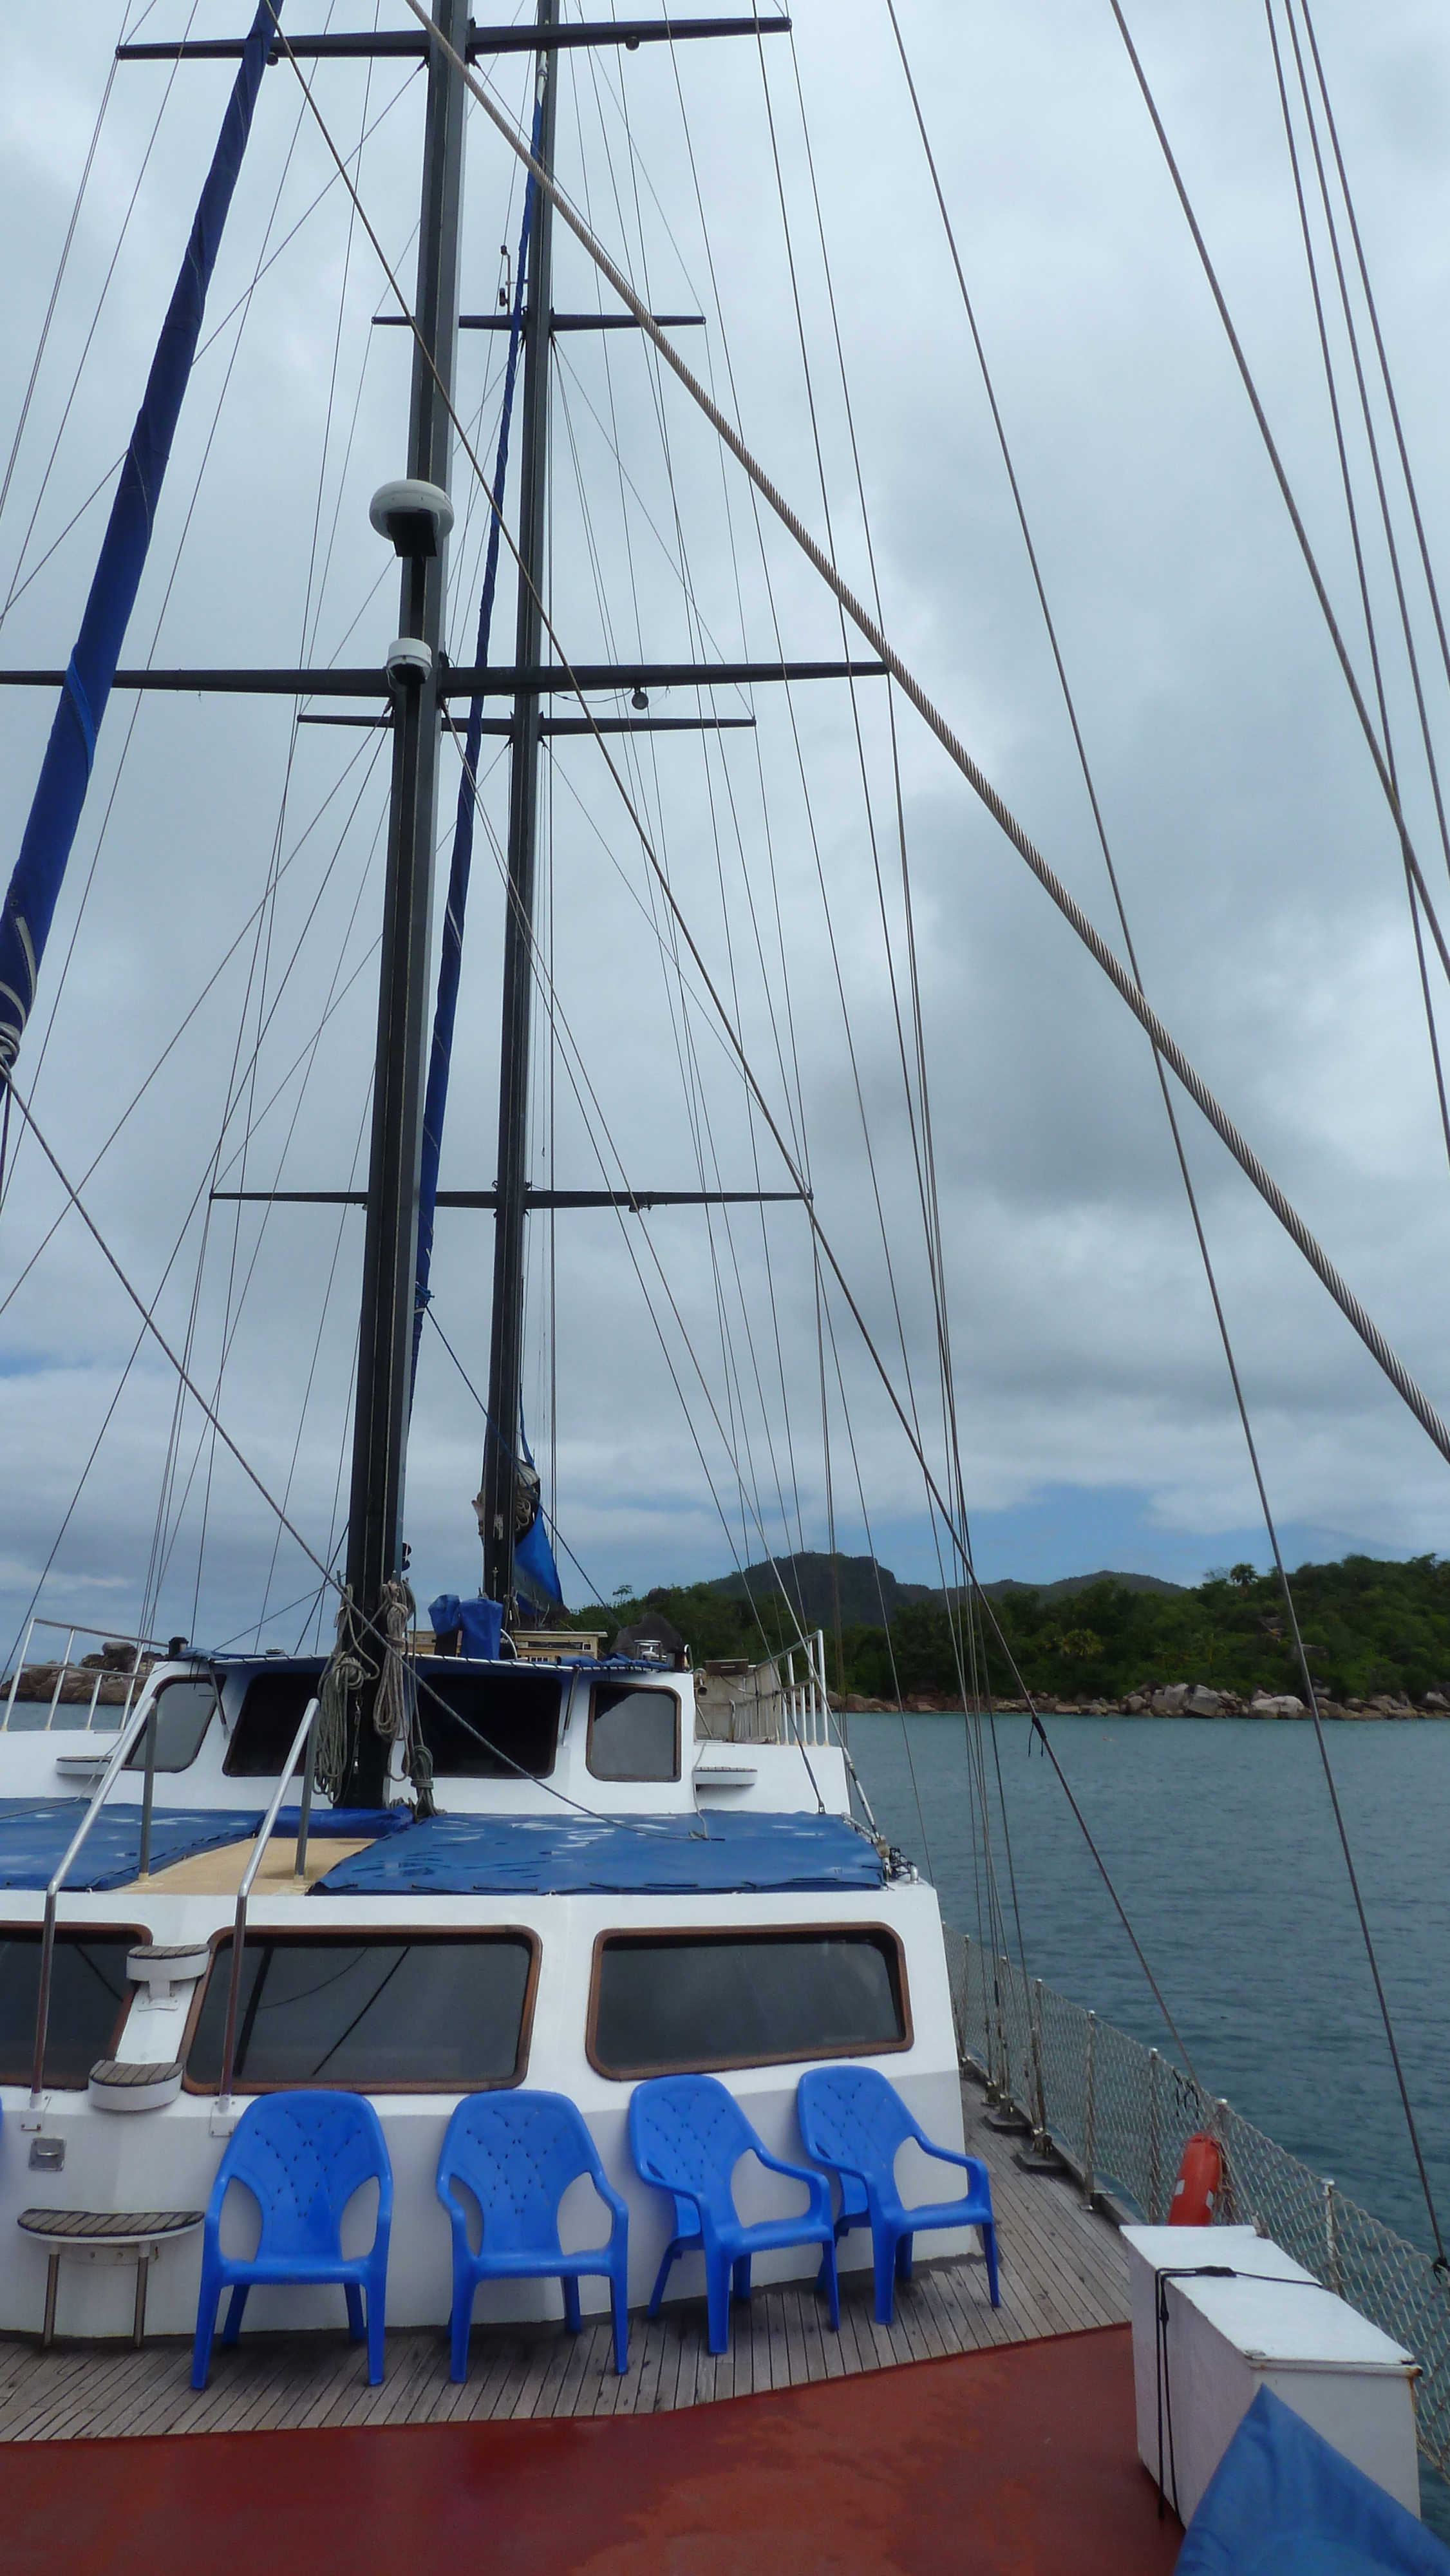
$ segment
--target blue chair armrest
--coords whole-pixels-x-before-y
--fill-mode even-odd
[[[758,2142],[754,2151],[767,2168],[788,2178],[802,2180],[810,2190],[810,2203],[807,2215],[823,2215],[830,2220],[832,2213],[829,2183],[824,2173],[818,2167],[808,2167],[777,2157]]]
[[[981,2159],[961,2152],[944,2148],[930,2137],[912,2115],[908,2114],[912,2135],[921,2148],[933,2159],[951,2163],[970,2172],[980,2172],[986,2181],[986,2169]]]
[[[601,2174],[591,2177],[598,2195],[610,2211],[615,2227],[628,2227],[628,2205]]]
[[[830,2158],[821,2153],[816,2153],[816,2161],[828,2174],[857,2183],[864,2192],[868,2190],[870,2179],[864,2169],[841,2160]]]

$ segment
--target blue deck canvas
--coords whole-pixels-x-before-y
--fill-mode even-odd
[[[45,1889],[89,1803],[80,1798],[49,1800],[0,1799],[0,1889]],[[179,1810],[158,1805],[153,1812],[150,1863],[153,1874],[185,1859],[257,1836],[264,1809]],[[108,1804],[98,1816],[64,1885],[73,1890],[100,1892],[125,1885],[139,1874],[140,1803]],[[387,1809],[313,1809],[309,1830],[314,1840],[390,1835],[409,1823],[412,1811],[401,1806]],[[299,1808],[281,1809],[273,1831],[280,1836],[297,1835]]]
[[[883,1883],[883,1865],[872,1843],[842,1817],[727,1814],[599,1818],[564,1812],[556,1816],[437,1815],[339,1864],[315,1885],[313,1895],[387,1895],[533,1893],[709,1893],[875,1889]]]
[[[1450,2551],[1391,2496],[1338,2452],[1267,2388],[1259,2389],[1194,2513],[1177,2562],[1176,2576],[1450,2576]]]
[[[86,1801],[76,1798],[45,1801],[0,1799],[0,1888],[44,1890],[47,1886],[83,1816]],[[123,1886],[136,1877],[139,1869],[141,1812],[139,1804],[123,1806],[108,1805],[100,1812],[64,1884],[68,1889],[99,1892]],[[162,1809],[153,1812],[150,1861],[153,1872],[190,1857],[257,1834],[264,1811]]]

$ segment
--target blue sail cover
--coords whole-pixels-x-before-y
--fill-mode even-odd
[[[473,843],[476,785],[482,740],[483,698],[479,694],[470,702],[456,812],[425,1101],[420,1175],[411,1384],[415,1386],[423,1319],[431,1295],[430,1278],[441,1146],[445,1120]],[[496,579],[511,420],[517,373],[535,184],[531,174],[526,181],[503,395],[491,498],[491,513],[475,655],[476,668],[487,664]],[[539,150],[542,105],[535,110],[532,150]]]
[[[540,1493],[532,1520],[527,1530],[514,1543],[514,1565],[516,1578],[522,1576],[524,1590],[538,1603],[562,1603],[562,1592]],[[531,1470],[535,1466],[520,1412],[520,1439],[524,1460]]]
[[[883,1885],[883,1865],[872,1843],[843,1818],[825,1815],[733,1814],[599,1817],[563,1810],[557,1815],[438,1814],[338,1864],[313,1888],[313,1895],[668,1894],[869,1890]]]
[[[12,1069],[37,989],[40,967],[93,766],[96,741],[147,556],[157,503],[200,331],[206,296],[251,125],[254,106],[277,18],[271,0],[261,0],[248,38],[126,455],[76,644],[70,660],[20,850],[0,916],[0,1075]]]
[[[1238,2427],[1193,2516],[1176,2564],[1176,2576],[1450,2576],[1450,2551],[1393,2497],[1344,2457],[1266,2387],[1261,2387]]]

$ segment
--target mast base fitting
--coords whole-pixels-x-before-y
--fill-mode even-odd
[[[433,669],[433,656],[431,646],[422,638],[398,637],[389,647],[386,659],[386,675],[390,690],[396,695],[423,686]]]
[[[399,479],[381,486],[371,500],[369,515],[373,528],[391,541],[399,558],[435,558],[454,525],[454,510],[449,494],[434,484],[419,479]]]

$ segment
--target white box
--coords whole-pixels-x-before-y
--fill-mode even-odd
[[[1186,2525],[1258,2388],[1266,2385],[1338,2451],[1418,2517],[1419,2497],[1413,2389],[1417,2366],[1411,2356],[1269,2241],[1247,2227],[1127,2227],[1121,2232],[1128,2248],[1139,2456],[1156,2480],[1159,2474],[1160,2389],[1163,2379],[1162,2487],[1180,2515]],[[1177,2277],[1166,2282],[1167,2319],[1160,2358],[1156,2312],[1158,2275],[1201,2265],[1229,2266],[1235,2278]],[[1171,2402],[1172,2472],[1167,2413]]]

